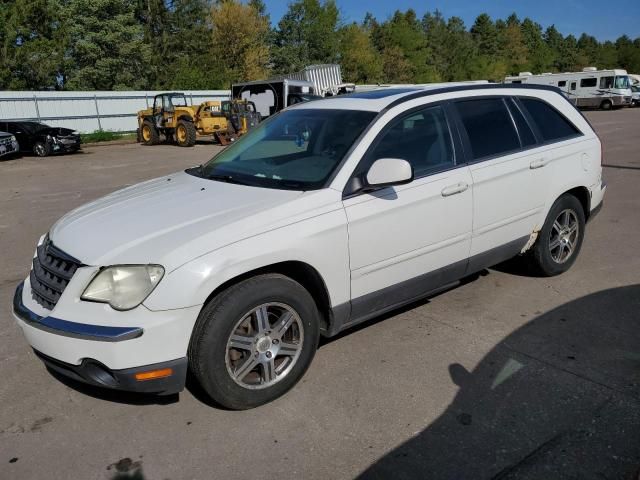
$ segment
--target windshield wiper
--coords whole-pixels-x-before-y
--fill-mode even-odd
[[[243,185],[249,185],[249,184],[238,179],[230,175],[213,174],[206,177],[207,179],[219,181],[229,183]]]

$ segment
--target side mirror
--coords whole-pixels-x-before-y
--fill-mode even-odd
[[[372,164],[367,173],[366,178],[368,186],[379,188],[389,186],[410,183],[414,177],[413,169],[410,163],[404,159],[390,158],[383,158],[377,160]]]

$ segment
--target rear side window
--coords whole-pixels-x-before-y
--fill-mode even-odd
[[[558,83],[558,87],[565,87],[567,82],[565,81],[559,81]]]
[[[581,79],[580,83],[580,87],[596,87],[597,83],[597,79],[595,78],[588,78],[584,79]]]
[[[520,142],[511,117],[504,101],[500,98],[485,98],[455,102],[461,120],[469,139],[473,159],[477,160],[486,157],[498,155],[505,152],[516,150],[520,148]]]
[[[530,127],[524,117],[522,113],[513,100],[514,99],[510,99],[506,101],[516,124],[520,138],[522,148],[523,147],[528,147],[536,144],[536,139]]]
[[[545,102],[537,99],[529,98],[521,98],[520,100],[535,123],[542,137],[545,142],[561,140],[575,136],[581,133],[575,126],[553,107]]]

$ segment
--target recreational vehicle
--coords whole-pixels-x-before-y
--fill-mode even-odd
[[[631,105],[632,97],[630,86],[630,80],[626,70],[619,69],[605,70],[598,70],[594,67],[588,67],[579,72],[551,73],[533,74],[529,72],[521,72],[516,76],[509,76],[505,78],[505,83],[549,85],[557,87],[578,107],[589,107],[607,110],[613,108]]]

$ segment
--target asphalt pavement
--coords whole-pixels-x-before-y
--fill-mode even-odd
[[[234,412],[212,407],[194,385],[175,398],[144,397],[86,387],[52,375],[31,352],[10,312],[13,290],[28,273],[36,241],[64,212],[116,189],[207,161],[219,147],[203,143],[189,149],[166,145],[151,147],[128,145],[85,147],[82,153],[45,159],[26,157],[0,163],[0,478],[13,479],[318,479],[638,479],[640,468],[640,143],[640,109],[586,113],[604,142],[604,177],[608,185],[603,211],[588,226],[581,255],[569,273],[553,278],[534,278],[509,263],[488,270],[450,291],[392,313],[322,343],[311,368],[297,387],[279,400],[251,411]]]

